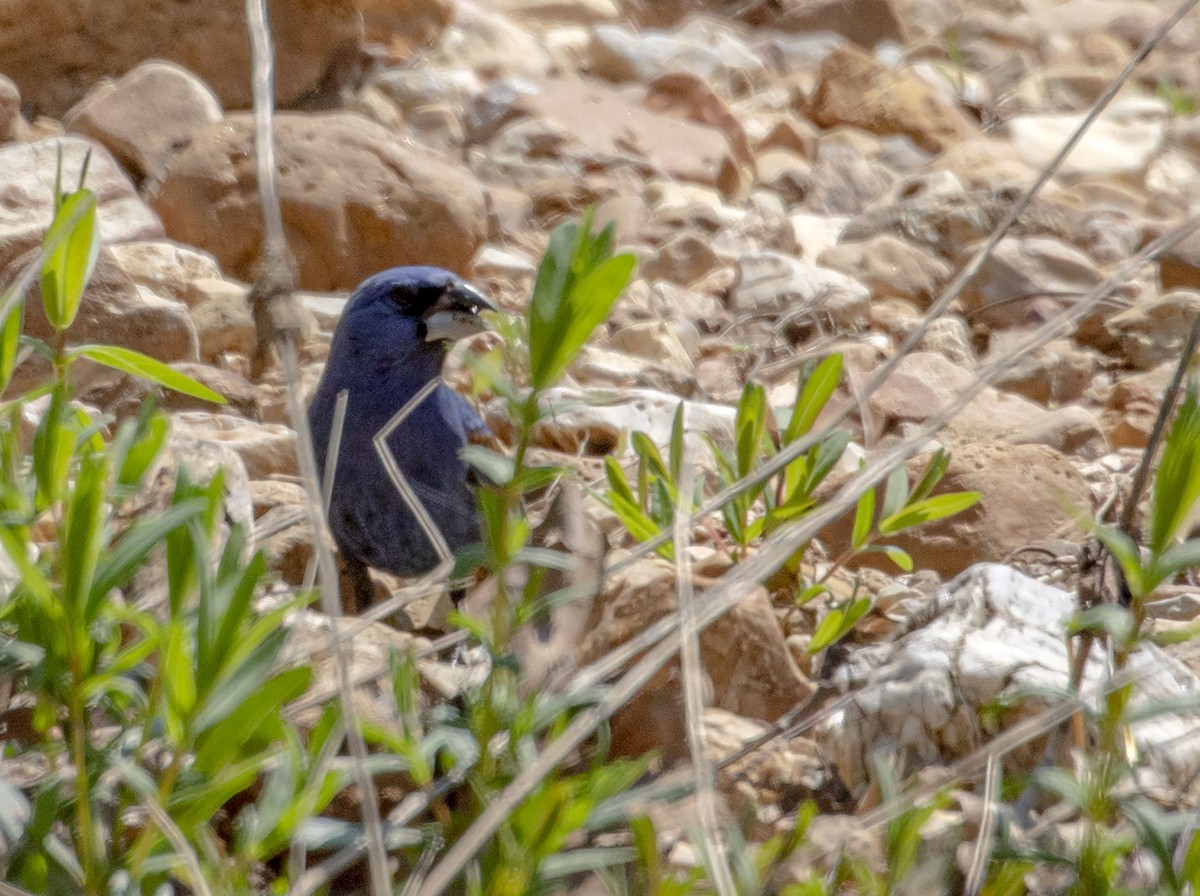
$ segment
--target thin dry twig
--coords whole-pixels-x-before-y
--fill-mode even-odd
[[[289,297],[294,274],[284,232],[277,187],[272,120],[274,108],[273,79],[273,53],[265,0],[246,0],[245,9],[251,43],[257,179],[264,217],[263,275],[254,308],[259,330],[258,365],[264,364],[266,341],[273,341],[285,374],[288,409],[296,436],[297,458],[308,503],[321,584],[322,607],[331,618],[337,618],[341,611],[335,560],[327,544],[325,510],[299,385],[300,381],[296,341],[299,325],[294,321],[280,320],[281,294]],[[334,658],[339,693],[363,816],[373,896],[385,896],[391,891],[375,784],[368,770],[366,746],[356,720],[347,659],[335,628],[331,626],[330,648]]]
[[[690,753],[698,816],[710,874],[719,896],[735,896],[736,891],[719,822],[714,789],[714,771],[708,755],[704,715],[704,682],[706,675],[700,648],[699,631],[696,625],[694,588],[688,551],[690,530],[687,523],[693,475],[692,467],[685,464],[681,471],[673,529],[673,539],[677,603],[680,617],[679,646],[684,700],[686,735]]]

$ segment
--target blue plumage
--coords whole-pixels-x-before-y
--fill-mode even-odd
[[[331,531],[353,583],[353,605],[360,611],[370,604],[372,590],[365,566],[407,577],[432,571],[441,558],[391,481],[371,439],[424,386],[437,378],[438,386],[390,435],[387,442],[403,474],[440,530],[452,552],[480,539],[479,522],[467,466],[458,455],[465,443],[486,434],[486,426],[466,400],[439,379],[448,346],[455,339],[485,328],[477,314],[492,307],[473,288],[448,271],[431,267],[403,267],[387,270],[364,281],[351,297],[334,334],[330,354],[308,414],[319,471],[324,478],[330,435],[338,393],[347,389],[349,396],[328,513]]]

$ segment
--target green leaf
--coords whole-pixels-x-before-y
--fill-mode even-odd
[[[33,445],[33,469],[36,479],[37,496],[41,507],[47,507],[56,502],[65,487],[70,468],[77,433],[72,426],[73,420],[64,387],[56,387],[52,392],[44,414],[35,433]]]
[[[575,357],[595,328],[605,319],[630,278],[636,259],[632,254],[611,255],[613,228],[611,224],[596,235],[590,233],[592,214],[589,210],[580,223],[566,222],[553,231],[537,275],[528,311],[530,378],[536,392],[551,385]]]
[[[738,478],[746,477],[754,468],[761,458],[762,445],[766,429],[766,400],[765,389],[754,383],[747,383],[744,388],[735,413],[735,439]]]
[[[482,474],[494,485],[501,486],[508,484],[512,480],[514,473],[514,460],[482,445],[468,444],[458,451],[460,458],[470,466]]]
[[[976,504],[982,498],[979,492],[957,492],[944,494],[911,502],[899,512],[880,521],[879,530],[882,534],[888,535],[897,533],[911,527],[938,520],[957,514]]]
[[[910,555],[903,548],[893,545],[880,545],[876,548],[884,554],[899,568],[905,572],[911,572],[913,569],[913,561]]]
[[[80,306],[85,288],[93,272],[100,249],[99,233],[96,219],[97,201],[95,194],[88,189],[80,189],[66,197],[56,212],[54,219],[43,241],[42,296],[47,321],[58,331],[66,330],[73,322]]]
[[[783,439],[784,444],[790,444],[809,432],[812,426],[834,392],[840,380],[843,363],[842,353],[833,353],[821,361],[805,381],[801,371],[801,380],[798,384],[798,396]]]
[[[812,636],[808,650],[809,654],[815,654],[837,642],[847,635],[862,616],[869,611],[873,603],[871,597],[862,597],[851,601],[848,605],[832,608]]]
[[[7,389],[16,365],[19,351],[19,339],[23,322],[24,304],[20,297],[11,295],[15,285],[5,292],[0,301],[0,305],[9,305],[8,310],[0,326],[0,395]]]
[[[805,494],[811,494],[840,460],[852,438],[852,432],[840,428],[832,430],[816,445],[810,450],[808,459],[809,467],[808,475],[803,487]]]
[[[1154,482],[1149,545],[1152,554],[1162,554],[1177,535],[1182,534],[1181,530],[1200,495],[1200,402],[1197,397],[1197,385],[1194,380],[1189,386],[1164,443],[1161,462]]]
[[[264,724],[279,720],[282,706],[305,693],[311,683],[312,669],[309,665],[286,670],[266,682],[257,690],[243,693],[243,700],[230,702],[220,721],[203,737],[195,759],[196,769],[209,774],[214,773],[222,766],[238,759],[243,748]]]
[[[1096,526],[1093,531],[1096,537],[1111,553],[1120,567],[1133,594],[1141,599],[1153,588],[1146,588],[1146,579],[1137,545],[1127,536],[1116,527],[1108,526]]]
[[[286,634],[285,629],[278,629],[261,642],[236,668],[227,670],[218,682],[207,682],[211,689],[207,700],[197,713],[194,722],[194,729],[197,734],[201,734],[224,720],[241,707],[256,692],[264,688],[269,678],[272,667]]]
[[[107,466],[107,455],[88,453],[80,464],[71,498],[68,504],[61,547],[64,561],[63,600],[75,617],[76,623],[86,627],[91,621],[84,613],[98,605],[89,599],[105,533]]]
[[[182,394],[219,404],[226,404],[225,398],[194,379],[153,358],[136,351],[122,347],[107,345],[83,345],[72,350],[71,355],[85,357],[95,362],[123,372],[129,373]]]
[[[924,470],[921,478],[908,500],[915,501],[927,497],[941,480],[946,472],[950,461],[950,455],[945,449],[938,449],[929,460]]]
[[[857,504],[852,530],[851,544],[852,550],[858,551],[865,543],[870,534],[871,528],[874,521],[875,503],[875,492],[873,488],[869,488],[861,495]]]
[[[685,402],[681,400],[677,406],[672,425],[669,447],[669,479],[674,486],[680,482],[684,449],[684,416]]]
[[[909,500],[907,471],[902,463],[890,472],[886,482],[884,500],[881,512],[881,518],[891,517],[902,509]]]

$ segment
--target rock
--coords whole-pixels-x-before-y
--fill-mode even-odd
[[[820,267],[809,262],[772,251],[743,256],[737,263],[737,277],[730,293],[730,306],[734,311],[744,313],[794,315],[800,312],[828,316],[838,329],[854,329],[864,327],[868,321],[870,293],[861,283],[840,272]]]
[[[144,60],[157,58],[170,60],[195,73],[213,89],[226,108],[244,108],[251,106],[250,45],[246,31],[244,5],[238,0],[224,0],[195,4],[180,4],[171,0],[125,0],[9,0],[0,14],[0,68],[19,85],[26,105],[35,112],[58,117],[103,76],[120,76]],[[318,84],[332,55],[341,47],[361,40],[362,28],[356,0],[313,0],[300,4],[273,5],[269,11],[275,63],[274,84],[276,104],[286,107]]]
[[[690,372],[693,367],[692,361],[682,343],[676,329],[663,320],[635,322],[621,327],[611,334],[606,341],[612,347],[625,354],[682,372]]]
[[[981,441],[954,446],[948,470],[935,492],[976,491],[982,495],[978,503],[960,514],[884,539],[910,552],[916,569],[932,570],[945,577],[956,575],[972,564],[1005,557],[1018,548],[1044,543],[1049,538],[1081,538],[1073,513],[1091,513],[1093,496],[1087,483],[1067,458],[1052,448],[1038,444],[1012,444],[996,441]],[[849,544],[850,518],[844,518],[822,536],[839,548]],[[894,571],[895,567],[875,553],[853,558],[851,565]],[[910,479],[921,473],[928,458],[922,455],[907,462]]]
[[[628,94],[604,85],[572,77],[555,77],[519,82],[502,94],[498,86],[492,89],[486,110],[478,108],[470,114],[478,120],[508,122],[529,117],[560,137],[561,146],[557,151],[559,157],[594,171],[626,166],[631,159],[649,167],[647,173],[732,190],[739,180],[729,143],[718,129],[644,109]]]
[[[761,59],[727,28],[703,19],[693,19],[678,31],[669,33],[655,30],[632,32],[620,26],[598,25],[591,29],[586,60],[592,74],[619,83],[630,81],[645,85],[665,74],[687,73],[699,76],[725,96],[743,94],[763,78],[765,70]]]
[[[692,284],[708,275],[722,263],[720,258],[709,245],[708,241],[690,233],[683,233],[673,238],[642,263],[639,271],[640,275],[652,281],[663,280],[684,286]]]
[[[363,17],[366,40],[379,43],[400,42],[408,46],[432,46],[453,22],[455,14],[455,4],[449,0],[356,0],[356,5]]]
[[[940,152],[973,134],[975,130],[963,114],[926,83],[910,73],[889,69],[862,50],[847,46],[835,50],[827,56],[822,64],[815,93],[807,111],[811,119],[820,126],[852,125],[877,135],[900,134],[908,136],[920,147],[931,152]]]
[[[608,395],[592,390],[584,397],[581,392],[563,387],[548,390],[543,399],[551,413],[538,422],[534,437],[537,444],[572,454],[609,454],[622,445],[624,456],[632,456],[628,447],[628,432],[644,431],[657,445],[664,446],[669,442],[672,423],[680,398],[650,389],[632,389]],[[729,445],[733,437],[734,407],[698,402],[685,402],[685,432],[688,442],[703,451],[698,435],[706,434],[720,444]],[[486,421],[501,434],[506,424],[489,410]]]
[[[743,7],[742,17],[751,25],[799,35],[806,35],[812,32],[831,32],[868,49],[883,41],[904,41],[906,36],[905,17],[906,7],[891,0],[795,0],[795,2],[776,4],[755,4]]]
[[[1080,399],[1091,383],[1100,363],[1100,355],[1066,339],[1052,341],[1034,352],[1012,361],[996,382],[998,388],[1021,395],[1040,404],[1059,405]],[[1007,356],[1017,341],[1028,337],[1027,333],[1014,330],[991,333],[989,348],[989,356]]]
[[[1116,100],[1087,131],[1059,170],[1059,177],[1126,177],[1136,182],[1143,178],[1150,163],[1164,145],[1168,109],[1162,100],[1147,97]],[[1083,114],[1030,114],[1010,118],[1005,126],[1012,144],[1024,162],[1039,169],[1047,165],[1082,121]]]
[[[1106,402],[1103,414],[1105,432],[1113,447],[1145,448],[1167,385],[1171,379],[1177,362],[1172,361],[1150,371],[1121,378],[1114,386]]]
[[[63,118],[66,129],[88,136],[106,146],[138,181],[159,175],[172,155],[188,142],[199,129],[222,118],[221,105],[208,86],[184,68],[169,62],[151,61],[139,65],[116,81],[101,81]]]
[[[141,352],[164,362],[198,360],[198,336],[184,304],[162,297],[135,283],[122,271],[109,250],[102,248],[91,280],[85,290],[78,314],[70,330],[71,341],[78,344],[95,343],[121,346]],[[45,341],[52,341],[54,332],[45,316],[42,302],[37,288],[31,288],[26,298],[24,333]],[[41,380],[49,369],[39,356],[34,356],[19,368],[12,385],[13,390],[26,388]]]
[[[442,37],[439,48],[430,54],[431,65],[458,69],[467,68],[488,76],[492,79],[510,75],[529,76],[542,76],[554,67],[554,62],[543,42],[535,35],[519,27],[506,16],[494,11],[472,4],[459,3],[455,20]]]
[[[1178,358],[1193,322],[1200,311],[1200,291],[1183,289],[1173,291],[1149,301],[1141,302],[1109,319],[1105,325],[1125,362],[1134,369],[1148,370]]]
[[[334,113],[317,116],[283,113],[276,118],[276,151],[280,172],[279,187],[284,224],[297,265],[300,287],[317,290],[350,289],[384,265],[433,264],[464,272],[487,231],[483,195],[470,173],[447,157],[414,143],[405,144],[381,126],[350,113]],[[262,239],[262,218],[254,173],[251,117],[237,115],[199,131],[191,145],[176,157],[151,199],[172,238],[210,250],[225,272],[249,281],[255,276]]]
[[[548,23],[583,25],[593,25],[617,20],[621,15],[616,0],[493,0],[492,8],[519,21],[526,20],[541,24]]]
[[[844,216],[819,215],[801,211],[791,213],[788,219],[799,254],[804,258],[815,259],[826,249],[838,244],[840,235],[851,218]]]
[[[841,271],[869,288],[874,298],[892,297],[910,300],[923,309],[930,305],[950,278],[950,266],[927,250],[885,234],[860,243],[843,243],[822,252],[817,261],[821,266]]]
[[[211,402],[159,387],[137,377],[106,368],[97,368],[96,375],[89,377],[88,389],[81,393],[81,398],[119,420],[137,416],[147,395],[152,392],[157,393],[158,406],[167,411],[194,410],[211,411],[218,407]],[[221,409],[255,421],[262,418],[258,388],[235,372],[203,364],[180,361],[169,365],[174,369],[198,381],[225,398],[227,402]]]
[[[1005,237],[961,295],[961,301],[975,323],[995,329],[1042,322],[1062,308],[1074,303],[1097,286],[1104,279],[1095,262],[1078,250],[1062,241],[1046,237]],[[974,253],[975,245],[963,249],[964,259]]]
[[[149,289],[162,296],[187,303],[190,298],[193,281],[207,278],[221,278],[221,272],[214,258],[207,253],[167,240],[122,243],[110,246],[109,251],[124,272],[136,283]]]
[[[994,737],[998,727],[1008,731],[1045,710],[1048,693],[1067,693],[1071,666],[1063,626],[1076,610],[1075,596],[994,563],[973,567],[947,585],[919,616],[925,622],[886,644],[859,648],[833,676],[837,688],[854,694],[849,702],[818,727],[818,741],[829,753],[841,778],[856,793],[872,778],[871,755],[883,752],[896,764],[892,772],[901,776],[935,765],[949,765]],[[1200,686],[1200,679],[1161,649],[1147,642],[1130,658],[1130,671],[1140,683],[1132,699],[1132,733],[1141,755],[1169,781],[1190,780],[1200,766],[1196,716],[1189,712],[1136,712]],[[1027,774],[1040,762],[1046,747],[1045,733],[1005,753],[1006,773]],[[1083,694],[1091,701],[1106,679],[1102,652],[1093,648],[1084,671]],[[986,707],[1004,707],[998,718],[980,713]]]
[[[256,331],[248,300],[248,290],[243,286],[220,279],[204,278],[193,282],[189,291],[190,314],[198,335],[201,358],[214,363],[226,352],[235,352],[247,357],[252,354],[256,343]]]
[[[194,411],[176,414],[173,418],[176,426],[193,434],[196,438],[226,446],[236,452],[243,460],[249,477],[253,479],[265,479],[275,475],[296,476],[298,471],[295,455],[295,435],[288,427],[275,423],[261,423],[228,414]]]
[[[809,211],[825,215],[851,215],[860,213],[885,195],[895,182],[895,175],[884,166],[868,160],[858,149],[823,141],[818,151],[818,156],[808,180],[808,188],[805,192],[804,205]]]
[[[1021,397],[1001,392],[990,386],[983,388],[946,426],[941,435],[956,445],[985,441],[1045,444],[1062,451],[1102,453],[1103,438],[1098,421],[1093,420],[1090,427],[1079,430],[1082,419],[1074,416],[1060,417]],[[888,379],[869,399],[870,410],[885,432],[901,428],[905,423],[920,423],[948,409],[961,393],[975,383],[975,376],[968,370],[958,367],[940,354],[914,353],[905,357]]]
[[[0,186],[0,273],[16,258],[39,245],[53,215],[53,196],[58,155],[61,148],[64,184],[75,188],[85,155],[92,153],[85,185],[97,195],[99,227],[102,241],[107,244],[162,237],[162,226],[154,212],[138,197],[134,187],[106,149],[88,140],[68,136],[60,139],[0,146],[0,170],[4,171],[4,182]]]
[[[812,164],[802,155],[790,149],[777,147],[758,150],[755,159],[758,184],[777,193],[786,203],[795,204],[802,203],[812,187]]]
[[[969,368],[975,361],[975,353],[965,321],[957,315],[944,314],[931,322],[914,348],[919,352],[936,352],[957,366]],[[897,299],[884,299],[871,302],[871,330],[881,330],[891,336],[896,343],[903,341],[916,329],[924,315],[910,302]]]
[[[21,113],[21,100],[18,87],[8,78],[0,74],[0,143],[22,139],[28,127],[28,123],[24,119]]]
[[[811,693],[813,685],[802,676],[789,653],[764,588],[750,588],[743,601],[703,631],[700,637],[702,661],[711,685],[711,705],[747,718],[772,722]],[[596,597],[579,651],[579,661],[582,666],[598,659],[642,632],[646,627],[677,608],[674,566],[659,559],[646,559],[607,579],[604,590]],[[678,662],[667,665],[628,706],[613,719],[613,747],[623,755],[638,755],[650,749],[660,750],[668,761],[687,755]]]

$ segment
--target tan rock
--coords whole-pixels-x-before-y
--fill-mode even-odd
[[[17,86],[7,77],[0,75],[0,143],[22,139],[28,128],[28,124],[24,119],[21,113],[21,98]]]
[[[58,116],[71,106],[101,77],[121,75],[146,59],[165,58],[188,69],[209,84],[227,108],[250,107],[250,44],[246,32],[244,4],[237,0],[182,4],[169,0],[10,0],[0,7],[0,68],[19,85],[25,102],[39,113]],[[288,105],[318,84],[334,51],[362,38],[357,0],[306,0],[297,3],[273,4],[269,9],[275,60],[275,98],[279,105]]]
[[[701,633],[702,662],[711,684],[712,705],[747,718],[772,721],[812,692],[812,685],[801,674],[790,656],[764,588],[751,588],[743,601]],[[674,567],[660,560],[649,559],[633,565],[606,582],[605,590],[596,597],[579,651],[580,665],[592,662],[643,631],[649,625],[677,607]],[[686,754],[678,663],[666,666],[613,721],[614,748],[622,754],[634,755],[656,748],[670,760]]]
[[[867,49],[872,48],[881,41],[905,42],[908,34],[905,21],[909,12],[906,7],[891,0],[796,0],[781,4],[756,4],[744,7],[743,17],[751,25],[798,34],[823,31],[831,31]]]
[[[826,128],[847,123],[875,134],[903,134],[928,151],[939,152],[973,134],[974,129],[963,114],[924,82],[908,73],[887,68],[864,51],[848,46],[832,51],[822,64],[816,91],[811,103],[810,116],[815,123]]]
[[[153,211],[139,198],[133,185],[106,149],[91,141],[71,136],[28,143],[16,143],[0,146],[0,171],[4,172],[3,184],[0,188],[0,273],[18,256],[39,245],[53,215],[53,196],[58,156],[61,148],[64,184],[72,189],[76,186],[85,156],[91,153],[86,186],[97,195],[99,228],[103,243],[114,243],[162,237],[162,225]]]
[[[1114,448],[1145,448],[1166,388],[1173,374],[1176,363],[1171,361],[1152,370],[1119,379],[1109,395],[1103,414],[1106,434]]]
[[[218,443],[232,449],[242,458],[251,479],[263,479],[276,475],[296,475],[298,471],[295,454],[295,435],[288,427],[274,423],[260,423],[228,414],[191,411],[177,414],[173,417],[176,426],[205,441]]]
[[[1049,411],[1021,397],[985,386],[942,430],[943,437],[956,446],[985,441],[1003,441],[1015,444],[1036,443],[1071,452],[1103,453],[1104,441],[1099,421],[1073,411],[1065,415]],[[872,413],[885,432],[902,428],[904,424],[923,422],[947,409],[976,379],[971,372],[956,365],[940,354],[921,352],[906,356],[890,377],[870,398],[869,405]]]
[[[454,20],[455,4],[447,0],[356,0],[356,4],[363,17],[366,40],[381,43],[400,41],[407,45],[429,45],[434,43]]]
[[[404,143],[381,126],[348,112],[315,116],[286,113],[276,117],[276,153],[281,174],[279,184],[283,218],[298,267],[299,285],[309,289],[350,289],[385,265],[429,263],[464,272],[487,232],[483,195],[470,173],[450,158],[412,143]],[[262,241],[262,217],[254,173],[251,119],[238,114],[200,131],[191,145],[176,158],[151,198],[172,238],[210,250],[226,273],[248,280],[253,279]]]
[[[843,243],[824,251],[817,259],[818,264],[847,274],[870,289],[874,298],[892,297],[910,300],[923,309],[929,306],[949,279],[951,271],[948,264],[927,250],[889,235],[884,234],[860,243]]]
[[[1069,244],[1049,237],[1009,237],[1002,240],[961,295],[961,299],[973,322],[994,328],[1001,328],[1040,322],[1094,289],[1104,277],[1093,260]],[[963,249],[964,258],[974,252],[975,245]]]
[[[78,344],[91,343],[115,345],[133,349],[162,361],[195,361],[198,357],[198,337],[183,303],[160,297],[146,288],[135,284],[121,269],[107,249],[102,249],[93,276],[84,293],[78,314],[69,332],[71,341]],[[52,341],[54,332],[45,316],[39,289],[33,286],[27,295],[24,333],[45,341]],[[33,356],[19,368],[12,384],[13,389],[26,388],[43,377],[48,369],[40,356]]]
[[[99,82],[66,116],[63,123],[68,129],[88,136],[105,145],[137,180],[159,175],[171,156],[191,139],[198,129],[222,118],[221,105],[208,86],[184,68],[169,62],[152,61],[141,64],[117,80]]]
[[[1142,302],[1110,318],[1105,325],[1127,364],[1137,370],[1148,370],[1178,357],[1194,321],[1200,310],[1200,291],[1179,289],[1146,302]]]
[[[618,328],[605,341],[614,348],[628,355],[682,372],[691,372],[693,368],[692,361],[682,343],[676,329],[666,322],[657,320],[634,322]]]
[[[709,241],[691,233],[684,233],[674,237],[640,265],[639,274],[651,281],[664,280],[684,286],[690,285],[703,278],[722,264],[720,257],[710,248]]]
[[[199,250],[166,240],[118,243],[108,248],[123,271],[136,283],[148,288],[161,296],[189,303],[192,282],[204,278],[220,278],[221,273],[213,256]]]
[[[996,384],[1001,389],[1016,393],[1041,404],[1062,404],[1080,399],[1089,386],[1100,364],[1100,356],[1096,352],[1082,347],[1070,340],[1055,340],[1034,352],[1013,361],[1001,375]],[[1002,356],[1008,353],[1010,347],[1026,334],[1014,330],[993,333],[989,348],[989,355]]]
[[[219,279],[205,278],[193,282],[189,291],[190,314],[198,335],[201,358],[214,363],[225,352],[234,352],[247,356],[253,352],[256,341],[256,332],[252,315],[247,300],[247,289],[242,285]]]
[[[1017,445],[994,441],[981,441],[955,446],[947,472],[934,494],[958,491],[980,491],[981,501],[958,515],[911,529],[884,540],[910,552],[916,569],[930,569],[945,577],[954,576],[972,564],[1004,557],[1020,547],[1042,543],[1051,538],[1081,538],[1071,511],[1087,514],[1092,510],[1092,493],[1086,481],[1065,456],[1048,446],[1029,444]],[[852,514],[825,530],[821,536],[836,554],[848,546]],[[896,568],[879,554],[866,554],[854,557],[850,565],[892,571]],[[920,455],[906,464],[910,478],[919,475],[929,457]]]
[[[577,158],[594,166],[610,167],[620,159],[622,164],[631,157],[641,159],[659,174],[695,183],[733,189],[737,184],[729,181],[730,163],[736,180],[736,163],[732,161],[732,149],[719,129],[647,110],[639,104],[636,93],[621,92],[609,86],[572,77],[557,77],[530,81],[534,91],[515,98],[514,114],[530,116],[549,125],[566,137],[569,148],[564,151],[567,157]]]

